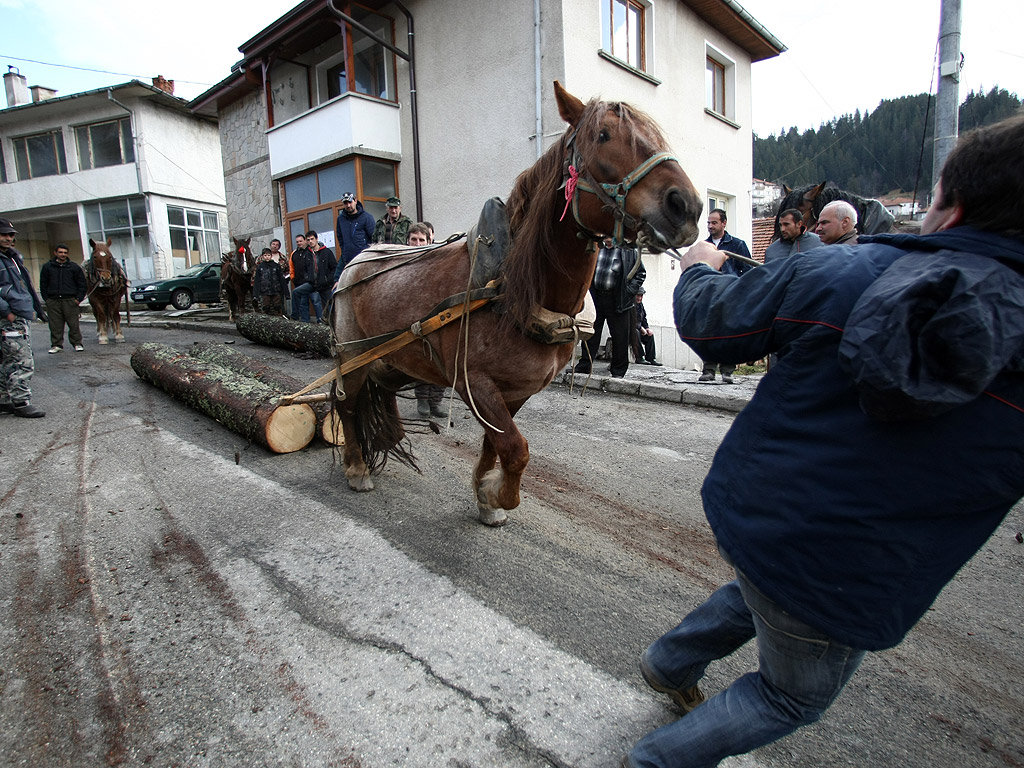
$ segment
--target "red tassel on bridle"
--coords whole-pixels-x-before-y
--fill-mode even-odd
[[[579,177],[579,172],[573,165],[569,165],[568,170],[569,177],[566,182],[565,187],[565,192],[566,204],[559,221],[563,221],[567,213],[573,197],[575,193]]]

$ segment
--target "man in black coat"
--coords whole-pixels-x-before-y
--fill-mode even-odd
[[[51,344],[49,354],[60,353],[63,349],[64,327],[68,328],[68,341],[75,351],[84,351],[82,335],[80,328],[80,302],[86,297],[87,287],[83,270],[78,264],[70,260],[68,246],[62,243],[55,246],[53,259],[44,264],[40,272],[40,292],[46,304]]]

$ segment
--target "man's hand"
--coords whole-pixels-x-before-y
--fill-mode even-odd
[[[705,241],[700,241],[691,246],[681,257],[680,261],[683,270],[698,262],[704,262],[715,269],[720,270],[722,266],[728,258],[725,252],[718,250],[712,243]]]

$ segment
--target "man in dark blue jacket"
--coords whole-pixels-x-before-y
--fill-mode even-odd
[[[963,137],[946,162],[921,234],[864,236],[857,247],[827,246],[756,269],[741,280],[718,273],[725,256],[703,242],[688,250],[673,300],[679,336],[703,356],[736,363],[777,351],[779,358],[722,442],[702,489],[705,511],[723,556],[735,567],[736,577],[649,647],[641,658],[641,674],[653,689],[669,694],[688,715],[645,736],[623,761],[626,766],[713,766],[729,755],[745,753],[821,718],[869,651],[895,647],[929,607],[943,587],[985,542],[1024,492],[1024,119],[1018,116]],[[728,655],[753,638],[757,640],[760,667],[705,701],[697,685],[709,663]]]
[[[746,243],[742,240],[734,237],[726,230],[727,220],[727,214],[723,209],[717,208],[709,212],[707,222],[709,236],[706,241],[715,246],[719,250],[750,258],[750,253]],[[702,383],[709,383],[714,381],[716,368],[720,370],[722,381],[728,384],[734,383],[732,376],[735,370],[735,364],[715,362],[707,359],[703,359],[702,373],[698,380]],[[748,264],[735,260],[730,259],[723,264],[721,270],[723,274],[742,275],[751,268]]]
[[[335,284],[340,277],[341,272],[347,264],[369,245],[372,240],[375,224],[375,219],[370,213],[364,210],[362,203],[358,202],[353,193],[345,193],[342,198],[342,208],[337,218],[336,228],[338,255],[338,262],[334,278]]]

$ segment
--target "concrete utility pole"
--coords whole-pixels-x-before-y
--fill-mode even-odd
[[[959,85],[961,62],[960,40],[961,34],[961,0],[941,0],[941,12],[939,36],[939,78],[936,105],[934,143],[933,170],[932,174],[933,184],[938,181],[943,164],[956,143],[958,132]]]

